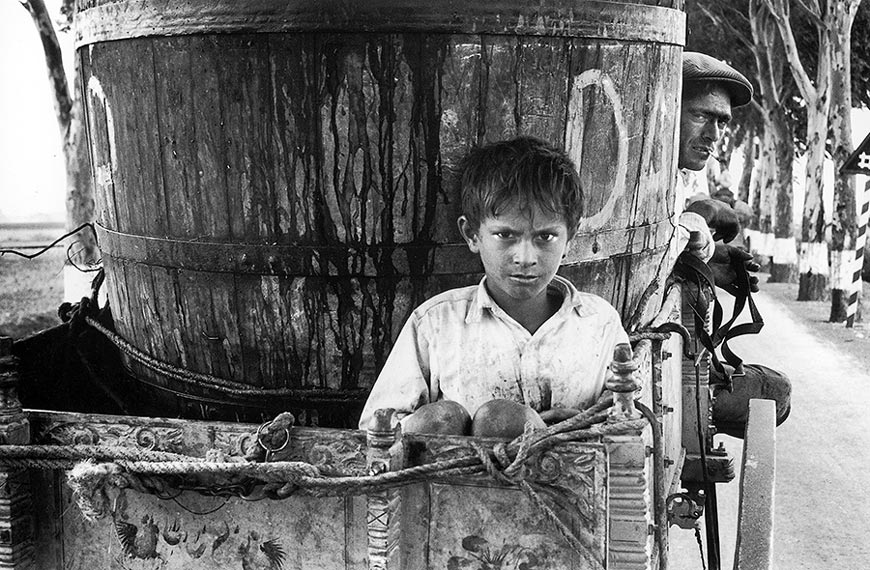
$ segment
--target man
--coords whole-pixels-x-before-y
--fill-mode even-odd
[[[694,52],[683,52],[683,84],[680,119],[678,203],[682,204],[689,197],[685,195],[685,183],[688,171],[701,171],[715,151],[715,147],[732,117],[732,108],[743,106],[752,101],[753,91],[750,82],[740,73],[725,63],[705,54]],[[757,364],[744,364],[745,376],[733,376],[733,391],[718,390],[713,408],[713,421],[720,432],[739,437],[743,436],[748,415],[748,399],[753,398],[775,399],[777,408],[777,426],[786,419],[790,410],[790,397],[791,387],[787,377],[772,369]],[[751,254],[741,249],[727,244],[737,235],[739,228],[738,216],[730,206],[722,201],[708,198],[694,201],[685,210],[703,216],[717,242],[713,256],[708,263],[717,285],[733,295],[737,292],[735,281],[737,276],[731,261],[742,261],[748,270],[757,271],[760,267],[753,262]],[[711,383],[724,383],[724,379],[711,370]],[[758,278],[750,276],[751,291],[758,291]]]
[[[681,99],[680,130],[678,164],[679,170],[677,200],[680,205],[689,198],[686,191],[690,171],[700,171],[705,167],[708,159],[714,155],[716,145],[732,117],[731,109],[748,104],[752,98],[752,86],[744,76],[726,64],[707,55],[695,52],[683,52],[683,89]],[[719,286],[729,290],[735,278],[730,262],[732,258],[742,259],[753,272],[759,267],[751,261],[751,255],[743,250],[726,245],[739,233],[739,219],[734,210],[718,200],[708,199],[694,200],[685,210],[697,213],[704,217],[713,232],[713,238],[719,242],[713,257],[708,263]],[[757,278],[753,275],[750,279],[753,292],[758,290]]]

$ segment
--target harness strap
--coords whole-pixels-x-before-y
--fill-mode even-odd
[[[743,376],[743,360],[727,345],[731,339],[748,334],[757,334],[763,326],[763,319],[751,295],[749,274],[742,260],[734,258],[730,259],[730,265],[736,276],[736,291],[734,307],[730,319],[723,324],[723,310],[715,292],[715,279],[710,267],[693,254],[685,252],[680,255],[674,269],[675,274],[709,292],[713,305],[712,328],[713,334],[706,333],[706,317],[709,304],[700,294],[692,303],[696,336],[701,344],[710,354],[712,367],[725,378],[726,389],[731,389],[731,376]],[[733,325],[748,304],[752,322]],[[735,369],[731,375],[727,372],[718,357],[715,349],[721,345],[722,358]]]

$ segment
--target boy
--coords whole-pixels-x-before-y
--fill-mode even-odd
[[[446,399],[461,404],[472,417],[480,406],[493,399],[508,399],[531,406],[548,423],[560,421],[593,403],[603,390],[606,372],[616,344],[629,342],[616,310],[599,296],[579,292],[571,283],[555,274],[582,215],[582,193],[575,167],[565,153],[540,140],[526,136],[473,149],[462,163],[462,215],[458,220],[459,229],[469,248],[481,257],[486,275],[478,285],[455,289],[440,294],[420,305],[407,320],[370,394],[358,424],[365,430],[375,410],[394,407],[401,421],[423,405]]]

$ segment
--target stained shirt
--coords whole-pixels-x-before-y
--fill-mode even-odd
[[[481,405],[492,399],[508,399],[526,404],[539,411],[557,407],[583,408],[591,405],[604,389],[605,375],[616,345],[629,341],[617,312],[608,302],[597,296],[579,291],[566,279],[557,275],[548,287],[563,298],[560,309],[532,334],[497,305],[487,292],[484,278],[478,285],[450,290],[434,297],[417,308],[403,327],[365,405],[359,425],[366,429],[375,410],[394,407],[400,419],[425,404],[439,400],[450,400],[461,403],[472,416]]]

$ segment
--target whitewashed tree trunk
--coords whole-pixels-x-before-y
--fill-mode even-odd
[[[805,197],[801,233],[801,244],[799,264],[800,277],[799,282],[798,300],[823,300],[826,294],[829,272],[827,256],[828,247],[825,238],[825,224],[824,205],[822,197],[823,185],[823,173],[825,138],[824,134],[827,130],[827,108],[828,94],[819,96],[812,112],[808,109],[808,132],[810,136],[807,146],[807,159],[805,185]]]
[[[792,224],[794,141],[793,133],[783,109],[784,89],[783,75],[788,72],[783,68],[784,52],[775,18],[761,0],[749,0],[749,17],[752,36],[752,50],[758,71],[761,113],[764,120],[764,152],[766,161],[760,185],[763,191],[760,206],[764,215],[761,226],[768,235],[765,241],[771,257],[770,270],[770,280],[776,282],[789,282],[797,278],[797,256]]]
[[[835,178],[831,233],[831,303],[830,322],[843,322],[847,315],[848,300],[853,289],[854,261],[854,250],[856,230],[856,213],[855,184],[853,175],[843,175],[838,172],[852,152],[851,109],[852,105],[850,64],[851,56],[851,28],[860,0],[829,0],[829,12],[831,16],[831,24],[828,29],[831,37],[832,69],[830,124],[833,142],[832,156],[834,164]]]
[[[776,166],[774,190],[774,222],[773,226],[774,242],[774,250],[770,270],[770,282],[796,282],[798,278],[797,255],[797,246],[792,225],[793,213],[793,191],[794,153],[793,132],[781,107],[771,110],[771,130],[774,134],[774,162]]]
[[[831,64],[831,38],[827,31],[830,21],[827,13],[822,13],[817,3],[804,3],[806,9],[815,11],[812,15],[817,27],[818,39],[818,54],[815,79],[811,80],[800,58],[797,45],[789,20],[790,0],[763,0],[777,23],[791,72],[807,106],[807,162],[805,191],[806,195],[803,214],[799,263],[799,283],[798,300],[819,300],[825,297],[828,280],[827,249],[824,227],[824,208],[822,198],[823,181],[822,177],[830,102]],[[829,0],[827,8],[833,3],[840,0]]]
[[[759,193],[758,210],[758,230],[756,253],[769,259],[775,254],[773,248],[774,244],[773,221],[776,177],[775,145],[774,134],[767,119],[762,135],[760,158],[758,162],[758,182],[757,189]]]

